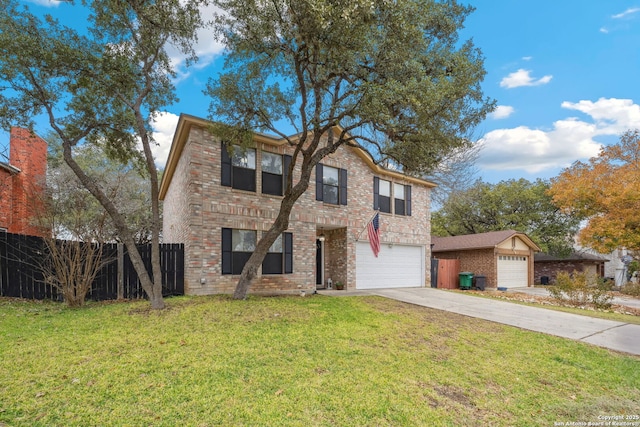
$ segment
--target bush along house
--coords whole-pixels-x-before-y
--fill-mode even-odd
[[[290,217],[289,228],[273,244],[248,292],[258,294],[272,294],[309,292],[342,284],[346,290],[400,287],[424,287],[430,280],[430,192],[435,184],[378,166],[364,149],[344,145],[317,165],[308,189],[296,203]],[[203,119],[182,114],[178,123],[160,187],[160,197],[163,202],[163,239],[165,243],[185,243],[185,293],[195,295],[233,293],[243,267],[263,232],[269,229],[278,213],[293,149],[283,139],[255,133],[252,147],[244,150],[236,146],[229,150],[224,142],[211,132],[211,123]],[[294,183],[299,178],[300,170],[297,166],[293,172]]]

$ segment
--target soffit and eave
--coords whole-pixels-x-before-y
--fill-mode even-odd
[[[193,126],[208,128],[212,123],[211,121],[187,114],[181,114],[175,131],[165,169],[160,185],[159,199],[164,200],[174,173],[187,141],[190,131]],[[360,147],[347,146],[354,151],[375,174],[384,176],[424,186],[428,188],[433,188],[437,185],[428,181],[384,168],[374,162],[372,157],[367,151]],[[270,136],[262,133],[254,133],[253,138],[255,143],[265,144],[273,146],[280,146],[288,144],[288,139]],[[300,135],[293,135],[290,139],[297,139]]]

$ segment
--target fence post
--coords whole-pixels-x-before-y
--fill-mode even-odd
[[[117,299],[120,300],[124,299],[124,248],[122,243],[117,243]]]

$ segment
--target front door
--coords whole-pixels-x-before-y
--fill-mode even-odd
[[[317,239],[316,244],[317,248],[316,253],[316,288],[324,288],[323,281],[324,283],[323,276],[323,272],[324,268],[323,261],[323,253],[322,249],[323,243],[321,240]]]

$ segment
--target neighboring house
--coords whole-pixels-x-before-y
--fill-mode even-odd
[[[510,230],[449,237],[432,237],[432,253],[435,259],[459,259],[461,272],[470,272],[477,276],[481,275],[486,277],[486,287],[492,288],[503,287],[507,288],[514,287],[534,286],[534,253],[541,250],[526,234]]]
[[[575,271],[582,272],[600,277],[604,277],[605,271],[605,264],[608,260],[599,256],[583,252],[575,252],[567,257],[558,257],[542,253],[535,254],[534,263],[534,279],[535,283],[543,283],[542,277],[546,277],[547,284],[553,284],[559,272],[565,272],[570,274]]]
[[[377,166],[367,152],[359,148],[344,146],[326,158],[315,168],[308,189],[296,203],[290,216],[289,227],[273,245],[250,289],[254,293],[288,293],[307,292],[341,282],[348,289],[360,289],[390,287],[423,287],[430,281],[430,192],[435,184]],[[237,148],[229,155],[226,145],[210,131],[210,121],[181,114],[175,133],[160,189],[160,198],[163,202],[163,242],[185,244],[185,290],[187,294],[233,293],[243,267],[260,237],[272,224],[278,213],[293,149],[283,139],[255,133],[253,147],[245,151]],[[379,208],[380,253],[375,257],[369,243],[366,227],[375,214]],[[293,172],[295,184],[300,176],[300,160]]]
[[[628,281],[628,270],[625,264],[625,258],[629,263],[629,260],[633,260],[634,258],[631,251],[629,251],[625,248],[620,248],[615,250],[608,254],[602,254],[590,248],[581,246],[576,243],[575,247],[577,251],[601,257],[605,259],[606,261],[604,265],[604,277],[614,279],[617,286],[620,286]]]
[[[41,236],[44,231],[35,225],[35,215],[40,205],[40,199],[46,177],[47,159],[47,143],[43,139],[32,133],[27,129],[13,127],[10,132],[9,151],[9,162],[0,162],[0,231],[20,234]]]

